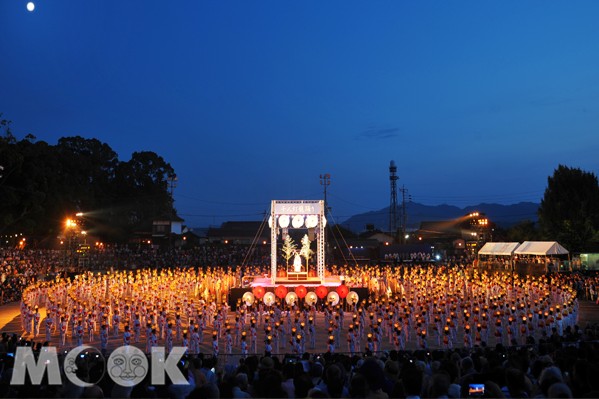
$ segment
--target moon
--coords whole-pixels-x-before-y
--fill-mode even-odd
[[[33,12],[35,9],[35,4],[32,2],[28,2],[27,5],[27,9],[29,12]]]
[[[70,382],[79,387],[89,387],[94,385],[94,383],[86,382],[82,380],[76,375],[77,368],[78,355],[83,351],[92,352],[95,354],[99,355],[97,349],[91,346],[87,345],[82,345],[74,348],[70,350],[64,359],[64,368],[65,374],[67,378]]]

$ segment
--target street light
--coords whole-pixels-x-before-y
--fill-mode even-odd
[[[65,264],[68,260],[70,266],[74,242],[77,234],[80,233],[85,234],[81,231],[77,231],[81,229],[77,219],[73,218],[67,218],[65,221],[65,237],[67,245],[65,249]],[[79,217],[80,213],[78,213],[74,216]]]

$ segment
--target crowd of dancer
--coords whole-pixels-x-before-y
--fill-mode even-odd
[[[156,269],[77,275],[74,279],[64,278],[32,284],[24,290],[21,311],[23,332],[29,337],[44,334],[46,341],[56,341],[61,347],[99,342],[106,350],[110,335],[122,337],[124,344],[145,342],[146,351],[160,343],[170,349],[174,345],[187,346],[190,353],[241,354],[257,353],[262,341],[266,352],[300,354],[308,350],[355,353],[388,350],[467,347],[486,345],[523,345],[556,335],[561,336],[568,329],[573,329],[577,321],[578,302],[575,289],[576,276],[557,274],[537,278],[487,274],[446,267],[397,269],[367,266],[359,269],[339,268],[350,284],[369,288],[371,296],[354,303],[301,302],[291,303],[281,300],[268,304],[256,297],[234,304],[235,311],[230,309],[227,294],[231,288],[240,286],[240,274],[231,268],[209,268],[205,270],[192,268]]]
[[[135,345],[149,354],[153,346],[165,346],[167,353],[175,346],[187,347],[187,354],[180,366],[191,385],[151,387],[148,381],[126,393],[112,391],[108,381],[95,385],[107,396],[224,397],[467,397],[469,383],[482,383],[491,397],[552,397],[551,385],[562,395],[585,394],[599,389],[585,370],[598,370],[599,352],[592,341],[598,339],[596,326],[578,326],[579,298],[595,300],[599,277],[592,275],[554,273],[538,277],[482,272],[465,263],[428,266],[331,266],[326,273],[343,276],[346,286],[368,288],[369,296],[356,302],[288,301],[281,297],[268,304],[257,294],[230,304],[229,290],[242,286],[244,277],[271,273],[268,264],[242,268],[230,266],[196,267],[193,255],[176,254],[186,267],[138,268],[149,265],[149,257],[120,253],[136,269],[81,273],[69,278],[55,264],[46,271],[56,272],[51,280],[38,279],[37,260],[5,256],[8,274],[25,277],[21,303],[21,329],[19,337],[3,334],[0,351],[10,351],[16,345],[55,345],[66,350],[86,343],[99,348],[104,355],[121,345]],[[543,371],[557,369],[543,380]],[[94,395],[86,391],[73,396]],[[568,362],[562,356],[576,357]],[[68,394],[55,390],[57,396]]]
[[[204,245],[200,247],[187,250],[179,250],[168,252],[159,252],[147,246],[132,247],[115,245],[110,247],[102,247],[85,253],[85,262],[79,262],[79,258],[74,255],[74,251],[65,250],[17,249],[0,248],[0,305],[20,300],[24,288],[33,282],[43,280],[68,273],[79,273],[89,269],[102,272],[110,270],[132,270],[148,268],[162,268],[177,265],[185,267],[201,265],[219,267],[237,265],[247,262],[253,264],[266,265],[269,261],[269,251],[264,247],[257,247],[249,257],[247,254],[247,247],[231,244],[229,245]]]

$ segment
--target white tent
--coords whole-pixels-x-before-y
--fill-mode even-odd
[[[562,246],[558,242],[552,241],[524,241],[514,252],[514,254],[521,255],[535,255],[539,256],[560,255],[564,255],[569,254],[569,251]]]
[[[511,256],[520,244],[517,242],[488,242],[479,250],[478,255],[485,255],[494,256],[492,255],[501,256]]]

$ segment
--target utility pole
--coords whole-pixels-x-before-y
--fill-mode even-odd
[[[320,175],[320,183],[323,187],[324,191],[324,202],[325,208],[324,210],[325,218],[328,217],[329,205],[328,207],[327,196],[327,188],[330,184],[330,178],[331,178],[330,174],[326,173]]]

